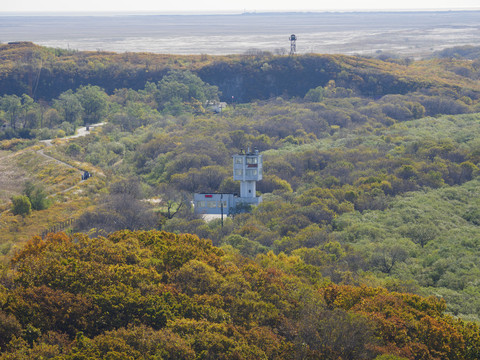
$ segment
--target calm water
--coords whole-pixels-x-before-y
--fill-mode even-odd
[[[75,16],[0,16],[0,42],[21,41],[31,41],[45,46],[83,50],[100,50],[120,52],[146,52],[184,54],[242,54],[252,49],[279,53],[290,51],[289,35],[293,33],[297,35],[297,52],[360,54],[373,54],[383,52],[391,52],[406,56],[418,57],[427,55],[433,51],[457,45],[480,45],[480,11],[453,12],[331,13],[295,13],[224,15],[149,15]]]

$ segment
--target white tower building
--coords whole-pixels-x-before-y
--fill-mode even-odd
[[[233,176],[234,180],[240,181],[240,196],[233,194],[211,193],[194,193],[194,204],[195,212],[199,214],[211,214],[224,215],[228,215],[240,207],[247,205],[257,205],[262,202],[262,196],[256,197],[256,181],[262,180],[263,163],[261,154],[255,149],[254,153],[249,150],[245,153],[242,151],[238,154],[233,156]]]
[[[254,152],[247,151],[247,153],[241,153],[233,156],[233,176],[234,180],[240,181],[240,201],[252,204],[257,204],[261,202],[261,198],[256,196],[256,181],[262,180],[263,170],[263,163],[262,156],[255,148]]]

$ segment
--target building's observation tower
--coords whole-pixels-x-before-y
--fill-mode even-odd
[[[256,148],[252,153],[249,148],[247,152],[241,151],[239,154],[233,155],[233,179],[240,182],[240,197],[236,194],[204,193],[198,193],[194,194],[194,202],[195,212],[201,214],[231,214],[234,208],[238,209],[245,206],[252,205],[257,205],[262,201],[262,197],[256,195],[256,182],[262,180],[263,170],[263,163],[262,156]]]
[[[262,170],[263,166],[262,161],[262,155],[259,154],[258,149],[253,152],[241,153],[233,156],[233,174],[234,180],[240,181],[240,198],[250,199],[252,198],[256,198],[256,182],[262,180]]]

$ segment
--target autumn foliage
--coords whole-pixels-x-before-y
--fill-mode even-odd
[[[90,238],[85,235],[50,234],[46,239],[32,238],[12,259],[1,280],[0,297],[1,358],[122,359],[127,358],[150,359],[373,359],[383,354],[399,359],[477,359],[480,353],[480,333],[477,325],[455,319],[445,314],[445,302],[433,297],[423,298],[418,295],[390,292],[382,288],[359,287],[334,284],[325,279],[314,282],[301,275],[303,263],[298,257],[268,253],[251,260],[213,246],[210,241],[186,234],[179,235],[158,231],[119,231],[106,237]]]

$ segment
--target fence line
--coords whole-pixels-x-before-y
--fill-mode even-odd
[[[54,233],[63,230],[68,227],[72,225],[75,221],[75,220],[73,217],[62,222],[56,224],[43,231],[40,236],[41,236],[42,239],[45,238],[48,233]]]

